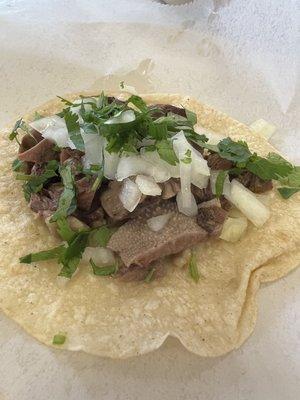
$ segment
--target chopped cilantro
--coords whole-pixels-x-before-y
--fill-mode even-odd
[[[59,246],[45,251],[41,251],[36,253],[31,253],[27,255],[20,258],[20,262],[23,263],[29,264],[33,262],[48,260],[53,259],[60,258],[63,253],[65,249],[65,248],[64,244]]]
[[[50,222],[56,221],[61,218],[64,218],[74,212],[77,206],[76,199],[76,193],[74,179],[73,174],[72,176],[71,166],[67,164],[67,165],[60,166],[59,171],[64,185],[64,189],[59,199],[58,208],[52,216]]]
[[[275,153],[269,153],[267,158],[263,158],[254,154],[246,165],[246,169],[259,177],[264,180],[283,178],[288,176],[293,170],[293,166],[281,156]]]
[[[216,197],[219,198],[222,196],[224,183],[226,178],[228,174],[228,172],[226,171],[220,171],[218,174],[216,181],[215,188],[216,193]]]
[[[93,271],[94,275],[101,276],[110,276],[116,274],[118,270],[118,264],[116,263],[112,265],[100,267],[95,264],[92,258],[89,261]]]
[[[179,161],[181,161],[186,164],[190,164],[192,162],[191,151],[189,148],[185,153],[184,158]]]
[[[196,256],[194,252],[192,252],[189,262],[188,266],[189,272],[189,273],[191,277],[197,284],[198,280],[199,282],[200,276],[198,269],[196,258]]]
[[[172,142],[166,139],[164,139],[156,142],[156,147],[159,155],[163,160],[172,165],[175,166],[179,161],[174,151],[173,147]]]
[[[278,191],[284,199],[288,199],[289,198],[294,194],[300,191],[300,187],[296,188],[290,187],[280,187],[282,188],[278,188]]]
[[[17,159],[15,159],[12,164],[12,167],[13,171],[18,172],[21,170],[24,165],[24,164],[21,160]]]
[[[64,241],[71,242],[76,232],[72,230],[66,218],[60,218],[56,220],[57,228],[57,232],[59,235]]]
[[[9,140],[16,140],[19,145],[20,145],[20,143],[18,139],[19,129],[20,129],[26,132],[27,133],[29,133],[29,128],[25,122],[24,123],[23,118],[19,118],[21,119],[17,120],[12,130],[9,135]]]
[[[249,159],[251,157],[251,153],[246,142],[242,141],[238,141],[236,142],[232,140],[232,139],[228,137],[220,141],[218,144],[219,153],[221,157],[234,162],[242,163],[246,163]]]
[[[119,85],[121,89],[124,89],[125,86],[124,81],[120,81]]]
[[[187,109],[185,109],[185,111],[187,118],[188,122],[193,126],[197,123],[197,115],[193,112]]]
[[[73,102],[70,101],[60,96],[57,96],[62,102],[68,106],[73,106]]]
[[[156,268],[155,270],[154,266],[153,268],[151,268],[144,279],[145,284],[146,283],[150,283],[153,280]]]
[[[80,130],[80,125],[78,119],[78,115],[74,113],[71,112],[70,109],[64,109],[63,114],[63,116],[65,120],[68,132],[71,140],[77,149],[84,152],[85,148],[83,139]]]
[[[54,335],[53,339],[52,344],[57,345],[62,345],[64,344],[66,340],[66,336],[63,334],[58,334]]]
[[[105,225],[93,230],[90,234],[89,239],[89,246],[94,247],[106,247],[110,238],[115,231],[115,229],[111,228],[109,228]]]

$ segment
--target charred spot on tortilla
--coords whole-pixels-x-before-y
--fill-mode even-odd
[[[279,189],[280,194],[287,198],[297,191],[300,184],[298,170],[278,154],[270,153],[264,158],[250,151],[247,142],[228,137],[220,139],[218,143],[211,143],[205,133],[196,129],[197,115],[184,107],[173,104],[147,104],[141,96],[133,95],[123,100],[102,93],[88,97],[81,97],[73,101],[60,97],[65,107],[57,114],[42,116],[27,123],[19,118],[8,138],[18,140],[19,152],[13,166],[18,180],[24,181],[23,188],[25,197],[32,211],[57,227],[57,232],[61,235],[61,225],[76,225],[72,236],[56,258],[62,269],[60,273],[69,278],[75,273],[89,243],[104,228],[113,230],[104,247],[113,254],[116,263],[120,262],[120,268],[115,269],[114,264],[100,266],[91,258],[90,262],[96,276],[138,276],[127,272],[144,269],[147,283],[153,280],[156,269],[150,265],[166,257],[180,252],[212,237],[216,240],[229,237],[221,233],[230,207],[238,208],[255,226],[261,226],[269,219],[270,211],[254,194],[272,190],[274,179],[287,185],[290,191]],[[36,255],[21,258],[21,262],[32,260],[43,260],[41,255],[48,252],[44,250]],[[21,166],[26,169],[26,173],[20,173]]]

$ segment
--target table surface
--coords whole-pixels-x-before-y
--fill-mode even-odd
[[[154,90],[177,91],[194,95],[247,123],[262,117],[275,122],[282,132],[275,135],[274,142],[295,161],[299,161],[299,122],[296,117],[299,112],[299,81],[297,77],[297,46],[295,25],[297,18],[295,1],[274,2],[254,0],[250,2],[222,0],[216,1],[202,0],[201,4],[177,7],[164,6],[149,0],[65,1],[0,0],[0,90],[1,96],[0,125],[3,126],[13,118],[57,94],[84,89],[109,86],[125,77],[126,83],[135,85],[138,90]],[[258,296],[259,311],[257,325],[253,334],[241,348],[223,357],[208,359],[200,358],[186,351],[176,339],[170,339],[158,350],[142,357],[119,361],[100,358],[82,353],[74,353],[47,348],[32,338],[13,322],[0,313],[0,400],[97,399],[202,399],[293,400],[300,397],[300,345],[299,296],[300,270],[296,270],[277,282],[261,286]],[[271,35],[266,26],[266,21],[275,28]],[[251,26],[251,34],[244,29],[244,25]]]

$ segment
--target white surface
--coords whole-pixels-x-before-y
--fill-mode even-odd
[[[184,6],[170,7],[145,0],[75,1],[18,1],[0,0],[0,108],[1,126],[36,105],[59,94],[76,90],[93,88],[98,90],[116,85],[121,79],[139,91],[172,91],[193,95],[247,123],[262,117],[276,124],[278,129],[273,142],[296,162],[300,162],[299,107],[299,81],[297,77],[299,46],[297,42],[298,19],[296,0],[274,1],[204,0]],[[46,348],[28,336],[11,321],[2,316],[0,320],[0,393],[6,400],[89,399],[250,399],[293,400],[300,397],[300,348],[299,295],[300,273],[299,269],[278,282],[262,287],[259,296],[259,317],[255,333],[242,348],[224,357],[215,359],[201,359],[187,352],[174,340],[170,340],[159,350],[143,357],[122,361],[107,360],[79,353],[70,353]]]

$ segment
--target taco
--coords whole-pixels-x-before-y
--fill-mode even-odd
[[[82,93],[51,101],[16,122],[15,126],[1,136],[1,166],[0,203],[2,214],[1,234],[0,305],[4,312],[19,323],[29,333],[45,344],[117,358],[143,354],[159,347],[169,335],[178,338],[188,350],[203,356],[218,356],[240,346],[253,330],[256,318],[256,292],[261,282],[277,279],[296,267],[300,261],[300,170],[282,157],[260,132],[188,97],[160,94],[138,95]]]

